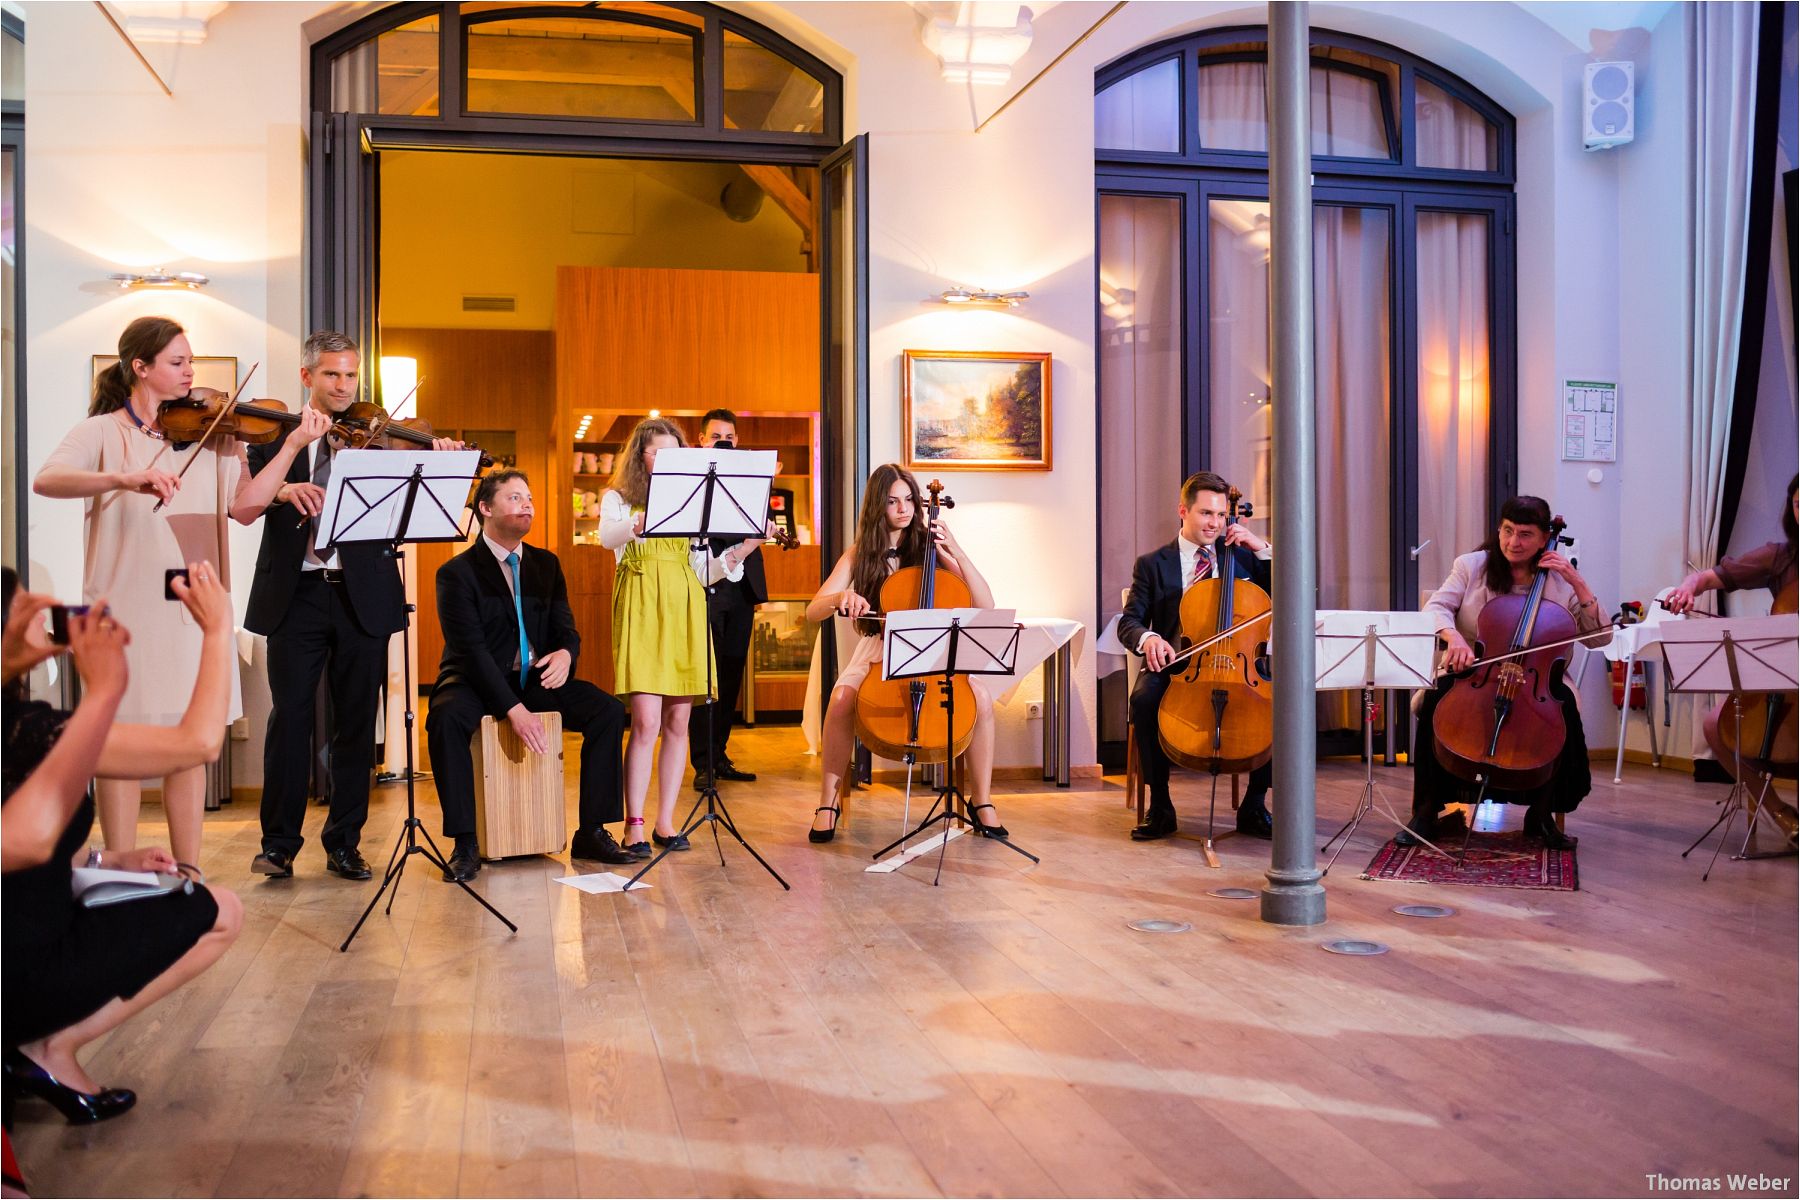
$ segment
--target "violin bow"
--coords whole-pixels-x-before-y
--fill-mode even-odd
[[[197,440],[191,453],[176,475],[177,486],[196,459],[200,451],[226,415],[234,410],[237,401],[260,365],[259,361],[250,368],[237,390],[221,408],[219,412]],[[168,502],[162,498],[152,508],[152,513],[160,512]]]
[[[1514,651],[1477,660],[1453,673],[1462,674],[1489,665],[1536,653],[1543,650],[1558,648],[1584,642],[1605,630],[1616,630],[1630,626],[1615,617],[1595,630],[1558,641],[1535,645]],[[1439,678],[1452,672],[1439,672]]]
[[[1232,637],[1239,632],[1254,624],[1272,618],[1272,609],[1244,619],[1204,641],[1189,647],[1173,657],[1163,669],[1174,666],[1215,645]]]

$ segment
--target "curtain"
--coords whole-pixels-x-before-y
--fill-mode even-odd
[[[1692,80],[1694,147],[1691,160],[1690,311],[1689,466],[1685,502],[1684,554],[1690,565],[1704,568],[1717,563],[1725,477],[1744,305],[1759,4],[1703,3],[1685,10],[1693,49]]]
[[[1386,159],[1390,155],[1379,90],[1384,84],[1355,73],[1315,66],[1310,71],[1312,154]],[[1203,65],[1200,69],[1198,130],[1201,144],[1210,149],[1268,152],[1268,134],[1265,84],[1266,66],[1263,62],[1228,62]]]
[[[1497,169],[1497,130],[1474,109],[1420,76],[1415,81],[1415,146],[1418,165],[1424,167],[1487,171]]]
[[[1118,612],[1120,592],[1129,585],[1136,556],[1174,538],[1181,477],[1182,349],[1181,201],[1174,197],[1109,195],[1100,197],[1100,422],[1101,614]]]
[[[1448,576],[1454,558],[1475,548],[1486,537],[1492,353],[1488,285],[1490,218],[1484,214],[1421,211],[1417,216],[1416,253],[1418,288],[1418,535],[1423,548],[1417,557],[1420,602]]]

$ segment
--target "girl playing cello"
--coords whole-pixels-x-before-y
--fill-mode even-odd
[[[816,843],[831,842],[836,830],[839,789],[850,764],[858,690],[870,671],[881,660],[882,638],[874,602],[891,571],[921,564],[926,554],[927,524],[917,479],[902,467],[892,463],[879,466],[869,478],[860,512],[855,544],[843,553],[805,611],[808,621],[822,622],[834,614],[856,620],[861,639],[836,681],[823,723],[823,771],[820,801],[808,839]],[[976,702],[976,718],[968,752],[972,793],[969,805],[978,823],[974,832],[1006,836],[990,796],[994,743],[991,696],[984,690],[982,678],[970,679]],[[941,519],[931,527],[944,568],[961,576],[968,586],[974,607],[993,608],[992,591],[948,526]]]

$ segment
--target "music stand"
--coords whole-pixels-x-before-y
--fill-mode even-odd
[[[1316,613],[1315,632],[1316,691],[1361,689],[1365,783],[1352,817],[1321,846],[1321,853],[1338,844],[1320,875],[1327,874],[1364,818],[1374,809],[1378,792],[1386,800],[1374,778],[1373,731],[1376,689],[1413,689],[1433,686],[1437,630],[1433,614],[1418,611],[1398,612],[1329,610]],[[1408,827],[1386,802],[1379,813],[1401,829]]]
[[[1800,619],[1791,613],[1752,618],[1735,618],[1669,623],[1661,636],[1666,690],[1673,693],[1693,692],[1769,694],[1797,690],[1796,653],[1800,645]],[[1790,854],[1792,849],[1769,855],[1752,855],[1748,851],[1774,777],[1768,771],[1759,771],[1760,783],[1753,796],[1744,776],[1741,736],[1741,708],[1733,706],[1737,725],[1735,781],[1718,817],[1681,855],[1684,859],[1716,829],[1724,828],[1701,880],[1706,881],[1730,833],[1732,820],[1742,811],[1747,815],[1745,837],[1733,861]]]
[[[922,681],[929,677],[937,677],[946,714],[944,776],[932,805],[920,824],[874,854],[875,861],[937,823],[945,824],[934,885],[938,886],[953,821],[961,821],[977,831],[983,829],[955,780],[954,683],[956,675],[1013,675],[1022,628],[1012,610],[954,609],[909,609],[885,615],[882,678],[919,680],[910,690],[915,731],[925,691]],[[983,833],[1036,863],[1041,860],[1009,839]]]
[[[334,454],[314,547],[325,558],[340,544],[352,542],[387,542],[396,561],[403,556],[402,544],[466,541],[467,529],[454,514],[465,512],[470,484],[479,469],[479,451],[349,450]],[[417,853],[447,874],[447,865],[416,814],[414,742],[414,690],[410,670],[410,630],[415,606],[407,603],[403,632],[407,816],[378,889],[339,949],[345,952],[390,886],[386,912],[390,914],[401,877],[410,858]],[[515,933],[518,927],[463,881],[457,881],[462,890]]]
[[[706,627],[707,695],[713,694],[712,567],[712,538],[766,537],[769,495],[777,462],[776,452],[704,448],[670,447],[657,451],[645,503],[644,537],[676,537],[693,539],[705,555],[706,571],[702,581],[707,594]],[[726,863],[718,830],[720,824],[786,891],[792,888],[740,833],[717,792],[716,751],[713,727],[715,705],[707,705],[709,780],[690,810],[679,836],[690,835],[703,824],[711,824],[721,868]],[[673,850],[667,845],[626,881],[621,890],[626,892]]]

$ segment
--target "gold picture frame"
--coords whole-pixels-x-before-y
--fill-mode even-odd
[[[1051,353],[1037,352],[903,350],[902,406],[904,466],[914,470],[1050,471],[1052,467]]]

